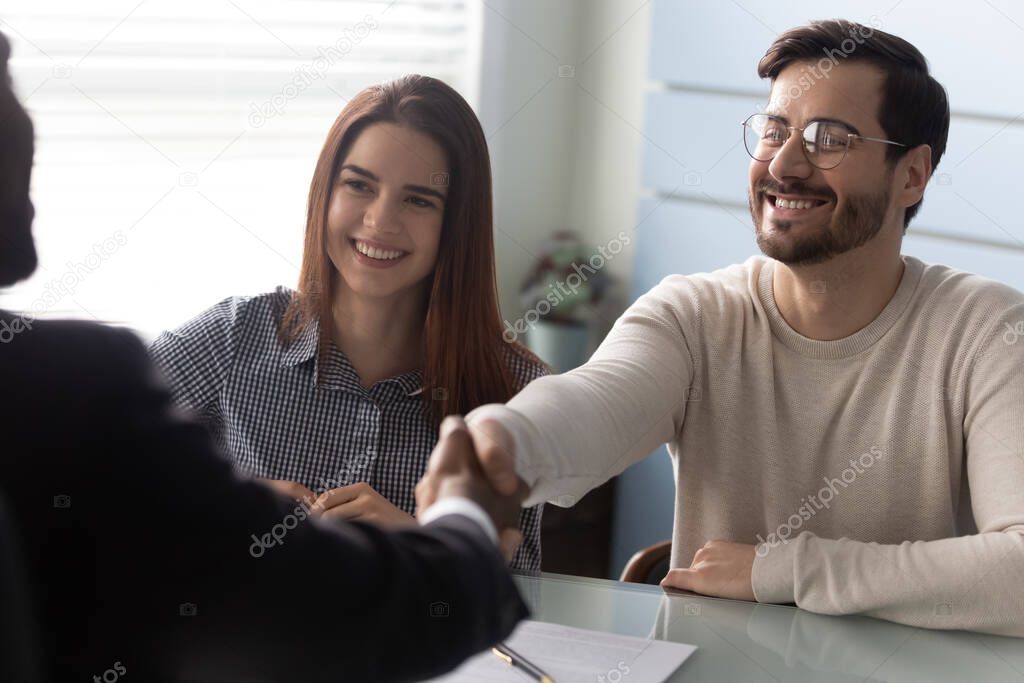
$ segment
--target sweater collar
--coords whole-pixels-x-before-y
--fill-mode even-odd
[[[758,280],[758,296],[767,314],[773,335],[788,348],[803,356],[820,359],[837,359],[853,356],[869,348],[881,339],[904,314],[918,287],[924,268],[924,263],[913,257],[903,255],[902,259],[905,266],[903,275],[895,293],[880,314],[864,328],[845,338],[828,341],[814,340],[800,334],[787,323],[778,309],[774,295],[773,276],[777,261],[765,258]]]

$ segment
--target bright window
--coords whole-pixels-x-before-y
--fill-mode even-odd
[[[36,311],[40,316],[93,318],[130,325],[147,336],[180,323],[224,297],[268,291],[278,284],[295,285],[300,265],[308,185],[324,137],[346,100],[365,86],[414,71],[444,79],[476,105],[480,38],[479,3],[415,0],[376,1],[147,0],[40,3],[36,0],[6,0],[0,27],[12,43],[11,69],[16,91],[35,121],[37,146],[32,192],[37,211],[34,231],[41,265],[34,277],[0,294],[0,308]]]

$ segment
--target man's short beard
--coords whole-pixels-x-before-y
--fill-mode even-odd
[[[10,208],[0,206],[0,287],[6,287],[29,277],[34,271],[37,265],[37,257],[31,232],[32,210],[26,201],[24,207]]]
[[[884,190],[880,193],[848,197],[842,210],[827,225],[821,226],[812,234],[790,241],[772,239],[762,227],[763,218],[763,193],[758,200],[753,192],[748,196],[748,202],[755,229],[758,246],[765,255],[790,266],[819,264],[863,245],[875,237],[882,227],[891,197],[890,185],[886,181]],[[776,221],[776,225],[784,230],[790,227],[792,221]]]

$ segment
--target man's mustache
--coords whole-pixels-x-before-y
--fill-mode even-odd
[[[835,200],[835,193],[829,189],[824,187],[813,187],[801,182],[797,182],[781,184],[771,180],[762,180],[755,184],[756,195],[761,196],[765,194],[780,195],[798,195],[827,201],[831,201]]]

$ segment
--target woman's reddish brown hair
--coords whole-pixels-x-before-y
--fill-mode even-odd
[[[332,307],[337,274],[327,252],[327,213],[338,170],[357,136],[370,125],[383,122],[406,126],[430,137],[442,147],[448,158],[447,178],[440,171],[430,182],[447,182],[448,188],[438,255],[424,312],[423,393],[426,411],[438,422],[449,414],[464,414],[481,404],[508,401],[517,390],[508,365],[508,350],[538,363],[535,357],[518,344],[509,344],[503,339],[495,275],[490,162],[484,133],[472,109],[455,90],[435,78],[411,75],[363,90],[348,103],[330,129],[316,165],[309,193],[303,258],[297,291],[284,314],[279,331],[283,343],[290,343],[313,321],[320,322],[320,354],[324,351],[334,329]]]

